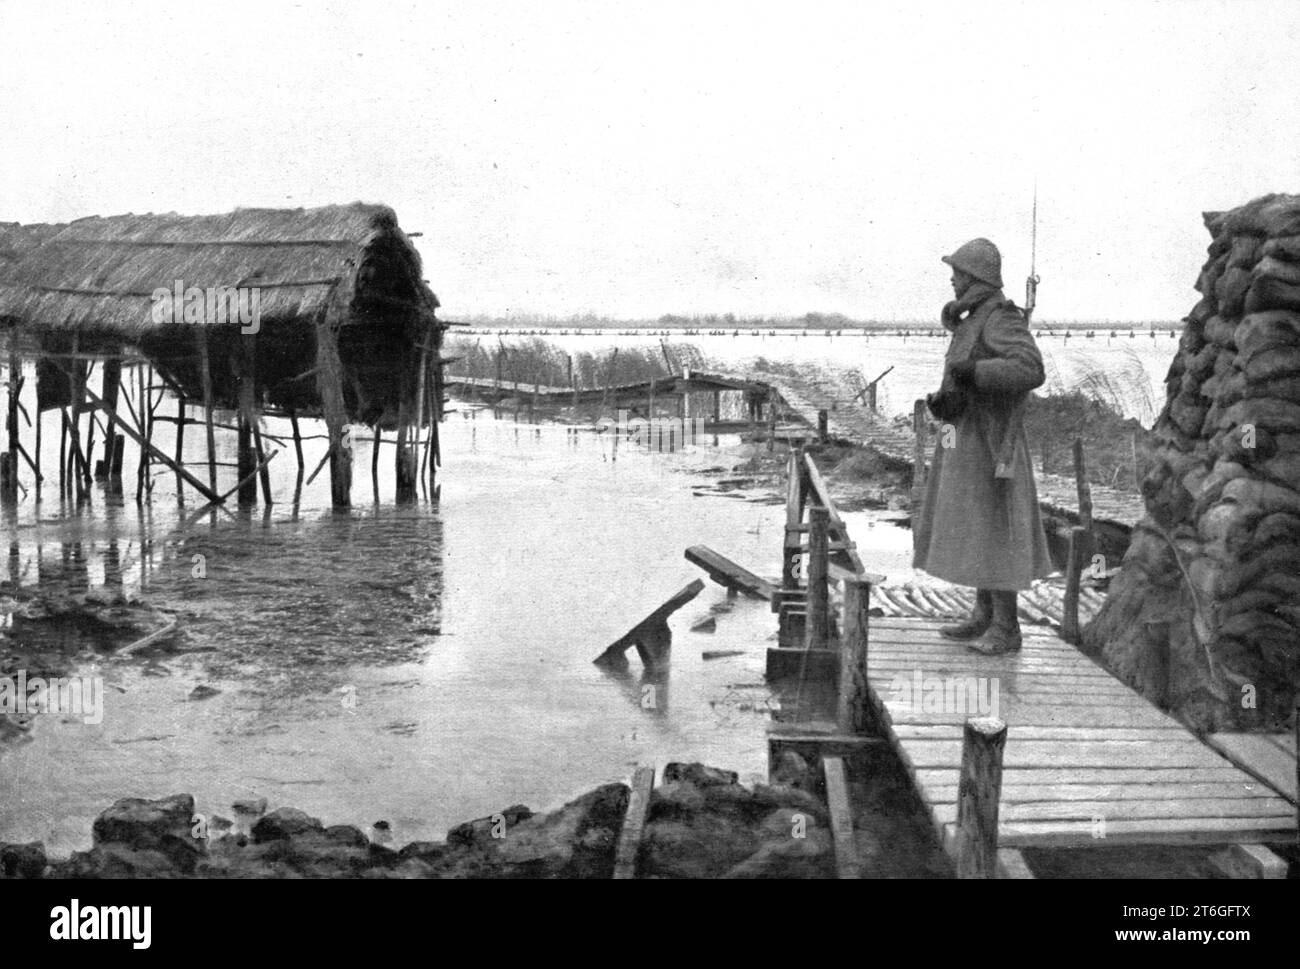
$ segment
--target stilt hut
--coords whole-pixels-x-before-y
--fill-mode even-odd
[[[0,325],[14,329],[38,355],[38,407],[83,406],[82,394],[90,396],[88,409],[104,410],[130,430],[132,415],[116,415],[112,362],[127,352],[143,355],[182,402],[203,406],[209,437],[209,500],[217,489],[211,427],[214,407],[238,413],[241,501],[256,494],[257,415],[323,416],[329,431],[333,503],[348,505],[351,473],[349,422],[397,431],[399,498],[413,496],[419,428],[428,423],[432,442],[441,410],[441,325],[436,318],[437,300],[423,279],[420,257],[390,207],[358,203],[307,209],[240,209],[219,216],[129,215],[81,219],[41,234],[37,244],[11,248],[15,257],[0,265]],[[105,359],[103,396],[89,395],[76,369],[87,357]],[[147,440],[142,413],[133,429]],[[438,455],[427,461],[430,478]]]

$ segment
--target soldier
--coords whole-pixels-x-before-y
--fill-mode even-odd
[[[956,298],[943,307],[942,322],[951,333],[940,390],[926,398],[932,414],[942,424],[920,515],[914,516],[914,566],[946,581],[976,588],[976,605],[969,619],[939,630],[945,637],[970,641],[969,648],[991,656],[1021,648],[1016,593],[1052,572],[1021,413],[1029,392],[1045,382],[1042,360],[1022,312],[1002,294],[1001,254],[991,241],[979,237],[941,259],[953,268],[951,281]]]

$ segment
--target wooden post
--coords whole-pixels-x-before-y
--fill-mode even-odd
[[[102,365],[102,397],[106,404],[113,409],[117,408],[121,382],[121,356],[114,356],[105,360]],[[105,435],[104,448],[104,464],[106,475],[110,470],[116,446],[117,434],[109,427],[109,433]]]
[[[926,483],[926,463],[927,432],[926,403],[922,398],[914,402],[913,418],[914,440],[912,499],[912,519],[915,526],[921,515]]]
[[[869,634],[870,580],[862,576],[844,580],[844,626],[841,647],[841,658],[837,721],[840,731],[845,734],[858,735],[867,734],[871,728],[868,675],[868,648]]]
[[[122,430],[145,451],[165,465],[172,467],[173,463],[170,457],[162,452],[143,437],[120,417],[114,409],[109,408],[92,392],[86,389],[85,394],[90,397],[92,403],[103,410],[108,420],[114,425]],[[183,479],[210,501],[221,502],[221,497],[209,489],[200,481],[182,467],[178,470]]]
[[[296,413],[290,413],[290,419],[299,472],[300,476],[305,470],[300,430]]]
[[[874,382],[868,385],[868,405],[870,410],[873,414],[877,412],[877,384]]]
[[[42,412],[40,408],[39,393],[34,398],[35,448],[35,470],[36,478],[35,491],[36,503],[40,503],[43,478],[41,470],[42,424]]]
[[[175,449],[175,460],[178,467],[183,464],[183,452],[184,430],[186,422],[186,406],[184,398],[178,391],[177,396],[177,423]],[[178,473],[176,477],[178,498],[183,504],[183,497],[182,488],[183,480]]]
[[[346,431],[347,417],[342,378],[343,369],[338,353],[337,336],[330,308],[334,296],[332,292],[316,322],[317,354],[317,384],[322,400],[322,407],[328,430],[332,504],[336,508],[349,508],[352,472],[350,438]]]
[[[250,366],[250,354],[241,351],[245,345],[242,336],[236,353],[239,358],[238,398],[239,402],[238,423],[238,447],[237,458],[239,487],[237,500],[240,507],[252,506],[256,503],[257,483],[252,475],[258,464],[252,445],[252,432],[254,400],[254,381]]]
[[[1141,491],[1142,480],[1140,472],[1137,444],[1137,432],[1133,431],[1130,435],[1130,441],[1132,460],[1134,479],[1134,487],[1136,491]]]
[[[11,335],[11,343],[9,351],[9,374],[6,423],[8,434],[8,449],[3,477],[0,483],[0,496],[5,504],[16,504],[18,496],[18,386],[20,375],[20,367],[18,355]]]
[[[269,462],[263,450],[262,440],[257,418],[255,417],[251,422],[251,426],[264,505],[268,508],[273,504],[272,500],[269,470]]]
[[[572,354],[568,354],[567,359],[568,379],[572,394],[572,408],[576,411],[578,400],[578,392],[575,380]]]
[[[1087,479],[1083,444],[1081,439],[1076,438],[1073,445],[1073,456],[1078,498],[1080,524],[1085,530],[1087,538],[1091,538],[1093,525],[1092,516],[1092,503],[1089,484]]]
[[[195,336],[198,349],[206,430],[206,439],[208,455],[209,489],[212,493],[216,493],[217,481],[215,437],[213,420],[214,398],[210,367],[207,332],[203,327],[196,327]]]
[[[828,426],[828,411],[821,408],[818,412],[818,438],[820,443],[825,444],[828,440],[829,435]]]
[[[958,791],[955,855],[958,878],[993,878],[996,874],[998,835],[998,821],[1003,755],[1007,734],[1006,724],[995,717],[968,718],[965,725]]]
[[[67,454],[68,422],[67,411],[63,408],[59,408],[61,419],[59,466],[60,498],[66,497],[68,493],[67,472]]]
[[[808,597],[805,643],[807,649],[827,649],[829,630],[828,568],[829,562],[829,510],[823,506],[815,505],[809,508]]]
[[[713,422],[716,424],[720,423],[720,391],[713,391]]]
[[[635,878],[637,859],[654,783],[655,768],[651,766],[638,766],[634,772],[627,809],[615,852],[615,863],[612,877],[617,880],[631,879]]]
[[[374,429],[371,466],[374,503],[379,504],[380,500],[378,467],[381,439],[381,428],[377,420]]]
[[[1080,632],[1078,614],[1081,574],[1084,568],[1087,540],[1087,534],[1083,526],[1073,526],[1070,533],[1065,577],[1066,581],[1063,608],[1063,618],[1060,636],[1069,643],[1076,644],[1080,641]]]

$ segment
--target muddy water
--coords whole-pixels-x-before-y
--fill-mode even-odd
[[[88,846],[92,819],[117,797],[193,792],[202,811],[227,815],[233,799],[257,796],[307,810],[329,823],[391,822],[399,840],[441,839],[450,825],[520,802],[545,809],[597,783],[626,778],[635,763],[698,758],[758,778],[765,770],[764,727],[776,702],[762,685],[765,649],[776,624],[765,602],[731,600],[713,583],[675,616],[671,672],[647,681],[633,650],[626,675],[603,673],[591,660],[661,600],[701,573],[682,558],[687,545],[706,543],[762,574],[778,574],[782,508],[725,472],[740,451],[737,439],[711,439],[673,455],[612,447],[608,435],[452,414],[443,429],[442,501],[401,508],[392,505],[391,448],[384,451],[381,505],[368,505],[369,444],[358,442],[353,512],[331,513],[325,474],[294,503],[294,474],[278,474],[270,513],[202,515],[177,506],[172,475],[157,476],[152,502],[137,508],[129,479],[126,498],[110,499],[99,486],[81,510],[59,505],[55,481],[39,507],[28,499],[6,524],[9,577],[28,587],[42,580],[98,589],[106,580],[180,618],[187,652],[157,660],[112,658],[90,646],[69,661],[72,674],[102,676],[106,687],[102,724],[69,715],[37,715],[27,740],[0,744],[0,841],[42,840],[56,854]],[[882,541],[881,561],[905,569],[906,532]],[[718,608],[713,634],[688,631]],[[741,650],[740,656],[705,661],[703,650]],[[308,468],[323,444],[309,441]],[[898,531],[882,522],[871,533]]]

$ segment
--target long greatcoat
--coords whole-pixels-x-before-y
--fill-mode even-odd
[[[941,422],[920,516],[914,515],[914,567],[956,584],[991,590],[1023,590],[1052,571],[1023,424],[1016,418],[1017,405],[1045,380],[1042,359],[1022,313],[998,291],[993,291],[955,326],[945,358],[943,391],[953,386],[947,365],[968,359],[975,359],[974,390],[963,413],[948,426]],[[995,477],[996,463],[1009,427],[1014,444],[1007,477]]]

